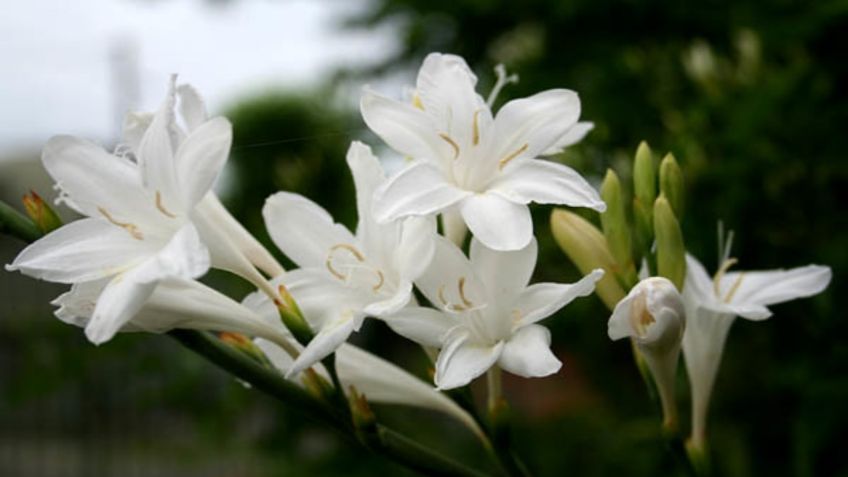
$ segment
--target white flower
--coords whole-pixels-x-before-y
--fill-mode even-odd
[[[715,277],[710,278],[702,264],[692,256],[687,256],[687,275],[683,293],[688,320],[683,340],[683,350],[692,392],[692,445],[701,450],[705,446],[707,410],[716,375],[720,364],[724,346],[729,330],[736,316],[755,321],[763,320],[772,316],[768,306],[799,298],[812,296],[823,291],[829,283],[832,275],[829,267],[813,265],[784,270],[745,272],[726,272],[737,260],[725,258]]]
[[[359,221],[355,235],[339,224],[320,206],[299,195],[283,192],[275,194],[267,200],[263,213],[269,233],[280,250],[301,267],[279,278],[295,299],[316,335],[292,367],[291,373],[296,374],[333,352],[353,331],[358,329],[366,316],[386,317],[406,305],[412,296],[412,283],[428,265],[433,252],[432,240],[435,235],[435,222],[418,218],[383,225],[377,224],[371,215],[371,198],[374,190],[385,178],[378,160],[364,144],[353,142],[346,157],[356,185]]]
[[[408,306],[385,321],[393,330],[423,345],[441,349],[436,365],[435,381],[440,390],[464,386],[496,363],[505,370],[524,377],[540,377],[556,373],[562,364],[550,350],[550,331],[536,323],[554,313],[577,297],[589,295],[603,274],[603,270],[595,270],[575,284],[539,283],[527,286],[537,259],[537,245],[535,239],[519,251],[499,252],[486,247],[476,238],[471,241],[470,260],[453,243],[442,237],[437,237],[436,252],[430,267],[416,282],[420,290],[437,309]]]
[[[650,370],[658,389],[662,404],[665,424],[669,429],[677,426],[677,409],[674,397],[675,379],[685,325],[685,314],[683,300],[673,283],[663,277],[651,277],[642,280],[617,304],[608,322],[609,337],[613,340],[629,337],[633,339],[641,352]]]
[[[497,250],[515,250],[524,248],[532,238],[532,222],[527,204],[531,202],[589,207],[602,212],[606,207],[597,193],[575,170],[560,164],[535,158],[554,151],[586,133],[585,126],[574,128],[580,113],[580,103],[576,93],[565,89],[549,90],[530,97],[509,102],[494,116],[484,100],[475,92],[476,78],[462,59],[456,56],[433,53],[426,58],[419,72],[414,103],[408,104],[386,98],[367,89],[361,98],[361,111],[366,124],[391,147],[416,160],[377,190],[373,210],[378,221],[385,222],[408,216],[419,216],[448,211],[458,211],[473,234],[488,247]]]
[[[283,327],[272,325],[261,316],[217,291],[193,280],[169,277],[161,280],[152,293],[130,320],[121,325],[119,332],[139,332],[162,333],[175,329],[188,329],[235,332],[263,338],[292,349],[292,340]],[[87,328],[104,296],[103,291],[109,282],[105,279],[97,281],[74,284],[70,291],[60,296],[51,303],[59,307],[55,313],[58,318],[67,323]]]
[[[194,208],[209,191],[227,158],[231,141],[231,125],[225,118],[214,118],[199,125],[177,143],[173,142],[172,126],[173,95],[169,94],[167,99],[138,140],[133,160],[122,155],[112,155],[93,143],[69,136],[55,136],[45,146],[42,158],[45,167],[63,193],[60,199],[88,218],[67,224],[24,249],[7,269],[20,271],[34,277],[61,283],[80,283],[109,278],[86,327],[86,335],[94,344],[107,341],[133,317],[161,280],[170,277],[192,279],[204,274],[210,266],[209,253],[190,218]]]
[[[229,271],[241,276],[268,293],[274,294],[267,286],[267,281],[253,266],[257,267],[272,277],[282,274],[284,270],[267,250],[227,211],[213,191],[209,191],[200,201],[194,211],[193,220],[201,236],[202,241],[210,248],[213,267]],[[176,77],[172,77],[166,103],[167,110],[163,111],[172,148],[177,151],[183,142],[197,129],[210,121],[204,102],[198,92],[188,84],[176,85]],[[119,148],[123,147],[131,153],[137,155],[143,137],[155,116],[147,112],[133,112],[126,115],[123,131],[123,143]]]

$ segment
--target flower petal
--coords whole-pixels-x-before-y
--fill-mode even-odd
[[[360,103],[360,109],[364,120],[368,127],[391,147],[402,154],[418,160],[432,161],[437,163],[450,154],[450,145],[439,137],[436,129],[430,117],[422,111],[409,104],[402,103],[382,96],[366,88],[363,92]]]
[[[347,287],[324,270],[315,268],[304,268],[288,272],[273,284],[283,283],[294,298],[306,319],[314,330],[320,330],[340,315],[351,314],[361,314],[361,310],[373,300],[372,296],[364,294],[355,289]]]
[[[535,238],[531,238],[530,244],[519,250],[503,252],[493,250],[486,247],[476,237],[471,240],[470,253],[470,259],[472,267],[475,271],[477,276],[481,277],[487,289],[490,299],[498,303],[509,303],[523,290],[527,287],[536,264],[538,246]]]
[[[562,364],[552,352],[550,348],[551,338],[550,330],[541,325],[529,325],[517,331],[505,345],[499,360],[499,365],[508,372],[527,378],[548,376],[561,370]]]
[[[54,136],[46,144],[42,153],[42,162],[63,193],[62,200],[79,212],[92,217],[102,217],[102,210],[106,210],[119,221],[155,214],[153,197],[144,191],[137,166],[128,159],[110,154],[101,147],[90,142],[70,136]]]
[[[136,155],[144,184],[148,189],[159,192],[163,202],[182,210],[182,199],[178,185],[176,165],[174,159],[174,150],[175,146],[173,134],[175,126],[174,107],[174,78],[172,78],[169,92],[164,102],[154,116],[139,143]]]
[[[631,307],[638,291],[634,288],[627,296],[617,303],[608,322],[608,335],[611,340],[618,340],[627,337],[636,336],[636,332],[633,327],[631,317]]]
[[[800,298],[812,296],[822,292],[828,285],[832,277],[832,273],[829,267],[814,265],[810,265],[786,270],[778,270],[747,272],[732,272],[725,275],[721,282],[721,290],[725,293],[739,281],[738,288],[730,304],[756,304],[766,306]]]
[[[469,341],[466,333],[456,333],[454,337],[446,343],[437,360],[435,382],[438,390],[446,390],[464,386],[487,371],[500,358],[504,345],[502,341],[493,346],[479,344]]]
[[[472,194],[455,187],[446,180],[439,170],[432,165],[424,162],[417,162],[406,168],[379,187],[375,193],[374,200],[373,213],[376,220],[383,223],[395,220],[401,217],[413,215],[418,216],[436,213],[458,202]]]
[[[295,361],[286,376],[287,378],[298,374],[333,353],[340,345],[346,341],[350,334],[354,331],[355,323],[354,316],[345,313],[338,316],[333,320],[329,322],[315,335]]]
[[[182,198],[183,211],[188,212],[209,192],[220,173],[229,155],[232,139],[232,127],[228,120],[221,117],[217,117],[206,122],[194,129],[180,145],[175,155],[177,183],[183,191]]]
[[[101,219],[83,219],[69,223],[54,231],[25,248],[6,269],[10,271],[18,270],[32,277],[55,282],[68,283],[89,281],[107,277],[123,272],[157,252],[152,242],[135,239],[126,230]]]
[[[386,299],[368,304],[363,310],[363,313],[369,316],[383,318],[399,310],[408,304],[412,297],[412,282],[408,280],[402,280],[398,285],[395,293]]]
[[[122,140],[133,152],[137,151],[142,138],[147,129],[153,120],[154,114],[149,112],[128,112],[125,116],[122,128]]]
[[[293,261],[301,267],[324,267],[329,252],[332,247],[339,244],[354,245],[356,241],[352,234],[342,225],[334,223],[332,217],[320,206],[300,195],[284,192],[279,192],[267,198],[263,211],[263,215],[267,229],[277,247]]]
[[[478,240],[490,249],[500,251],[517,250],[526,247],[533,237],[533,225],[529,210],[526,205],[514,203],[495,194],[485,193],[467,197],[461,204],[461,213],[469,229]]]
[[[554,89],[539,93],[530,97],[510,101],[497,112],[492,129],[491,140],[487,155],[494,161],[501,161],[511,156],[509,167],[519,164],[524,158],[535,158],[556,144],[575,125],[580,114],[580,101],[576,92],[563,89]],[[518,155],[514,156],[519,151]]]
[[[499,195],[513,202],[524,204],[531,202],[546,204],[558,204],[576,207],[587,207],[602,212],[606,210],[606,205],[600,197],[598,192],[576,171],[564,165],[549,161],[532,159],[525,161],[501,176],[489,186],[489,192]]]
[[[194,87],[188,84],[182,84],[177,87],[176,93],[179,99],[179,111],[189,133],[207,121],[208,116],[204,101],[200,95]]]
[[[392,330],[401,335],[424,346],[439,348],[443,346],[447,333],[458,324],[457,320],[449,315],[431,308],[417,307],[412,306],[401,309],[384,320]]]
[[[561,153],[568,147],[578,143],[590,132],[594,129],[594,122],[582,121],[577,123],[569,129],[567,133],[560,138],[556,143],[541,154],[543,156],[548,156]]]
[[[429,266],[435,253],[435,238],[437,234],[435,217],[410,217],[402,220],[401,236],[395,251],[395,267],[401,277],[413,280],[417,279]]]
[[[85,329],[86,336],[93,344],[101,344],[111,339],[140,309],[153,292],[158,283],[149,280],[149,276],[157,274],[158,262],[151,259],[125,273],[117,275],[110,281],[98,298],[93,314]]]
[[[603,277],[604,273],[602,269],[595,269],[577,282],[572,284],[542,283],[534,284],[524,290],[519,296],[515,305],[521,316],[520,320],[515,325],[516,329],[539,321],[551,315],[578,297],[588,296],[594,291],[595,283]]]
[[[462,304],[463,308],[475,308],[487,304],[488,298],[482,281],[477,275],[461,249],[442,236],[434,237],[435,250],[432,261],[424,273],[416,280],[416,284],[423,294],[434,306],[444,309],[456,311]]]
[[[713,281],[700,261],[692,255],[686,254],[687,275],[683,290],[690,298],[702,303],[708,303],[718,301],[713,288]]]

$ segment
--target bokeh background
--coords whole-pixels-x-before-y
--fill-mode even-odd
[[[234,122],[235,139],[230,166],[219,187],[232,213],[265,240],[259,211],[265,197],[282,188],[314,199],[351,227],[355,222],[352,184],[343,159],[349,140],[362,138],[391,160],[391,156],[365,128],[356,110],[359,89],[366,83],[398,97],[430,50],[462,54],[478,74],[484,93],[493,85],[492,66],[504,62],[521,80],[503,91],[499,102],[557,86],[580,92],[584,117],[597,125],[585,141],[556,158],[597,183],[609,166],[628,179],[631,157],[639,141],[646,138],[658,154],[673,151],[683,168],[689,190],[683,227],[688,248],[714,270],[717,220],[736,231],[735,253],[741,268],[764,269],[818,263],[834,268],[830,290],[815,298],[774,306],[775,318],[759,323],[737,321],[731,333],[713,401],[711,427],[717,476],[848,476],[843,453],[848,437],[848,302],[843,271],[848,263],[848,96],[848,4],[843,0],[630,1],[586,0],[478,0],[232,1],[106,0],[75,2],[39,0],[0,5],[0,197],[15,204],[30,187],[49,198],[54,193],[38,161],[41,146],[51,134],[70,133],[115,145],[125,110],[156,108],[171,72],[206,94],[210,109]],[[53,319],[48,302],[63,289],[0,270],[0,476],[334,476],[407,475],[404,471],[348,444],[289,408],[246,388],[165,336],[122,335],[100,348],[86,342],[82,333]],[[505,379],[517,420],[515,444],[538,475],[679,475],[660,439],[656,412],[631,361],[629,346],[606,339],[607,311],[595,297],[579,301],[547,321],[554,333],[554,350],[566,365],[558,375],[542,380]],[[472,464],[483,459],[469,436],[451,423],[425,412],[381,407],[380,416]],[[550,207],[533,210],[542,249],[535,280],[571,281],[579,275],[551,240],[547,223]],[[390,335],[382,325],[370,322],[356,340],[424,374],[423,358],[412,345]],[[220,273],[207,278],[237,299],[249,290],[244,284]],[[9,263],[23,243],[0,236],[0,262]],[[680,390],[685,411],[689,395],[681,372]]]

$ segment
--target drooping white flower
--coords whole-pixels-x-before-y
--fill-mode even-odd
[[[284,270],[267,250],[227,211],[214,192],[210,190],[199,202],[193,213],[193,220],[201,236],[202,241],[210,248],[213,267],[229,271],[241,276],[268,293],[274,294],[267,286],[267,282],[254,266],[272,277],[282,274]],[[170,107],[164,113],[171,146],[176,151],[181,145],[194,131],[215,118],[210,119],[203,100],[197,91],[191,86],[187,84],[176,85],[176,78],[172,76],[166,104]],[[155,117],[155,113],[143,112],[132,112],[126,115],[123,131],[123,144],[119,146],[136,155],[141,144],[141,140]],[[198,173],[208,174],[208,171],[199,170]]]
[[[333,352],[353,331],[358,329],[366,316],[386,317],[406,305],[411,297],[413,280],[421,274],[433,255],[434,221],[418,218],[380,225],[371,216],[371,199],[374,189],[385,180],[379,161],[365,144],[353,142],[346,158],[353,175],[357,193],[357,206],[359,221],[355,235],[339,224],[320,206],[299,195],[283,192],[275,194],[267,200],[263,213],[268,231],[279,249],[302,268],[287,273],[275,281],[284,283],[317,334],[294,364],[290,372],[296,374]]]
[[[729,329],[737,316],[756,321],[767,319],[772,314],[768,306],[799,298],[812,296],[823,291],[829,283],[832,275],[830,268],[825,266],[811,265],[785,270],[778,270],[747,272],[726,272],[737,260],[728,258],[725,252],[725,257],[715,276],[711,279],[702,264],[691,255],[687,256],[687,275],[683,294],[688,319],[683,341],[683,351],[692,393],[692,432],[691,443],[695,448],[702,449],[706,443],[706,423],[709,402]]]
[[[577,297],[589,295],[604,272],[596,269],[575,284],[539,283],[527,286],[537,259],[537,244],[535,239],[518,251],[502,252],[488,248],[475,238],[471,241],[470,260],[452,242],[437,236],[435,256],[429,268],[416,282],[420,290],[437,309],[411,306],[397,312],[386,322],[393,330],[423,345],[441,349],[436,365],[435,381],[440,390],[464,386],[496,364],[506,371],[525,377],[541,377],[556,373],[562,365],[550,350],[550,331],[538,322],[554,313]]]
[[[677,410],[674,392],[675,378],[685,326],[685,312],[682,298],[676,287],[668,279],[660,277],[650,277],[642,280],[617,304],[608,322],[608,332],[611,339],[616,340],[628,337],[632,338],[641,352],[651,372],[660,395],[664,417],[664,424],[669,430],[677,426]]]
[[[61,283],[80,283],[109,278],[86,327],[86,335],[94,344],[107,341],[133,317],[161,280],[170,277],[192,279],[204,274],[210,266],[209,252],[191,219],[195,207],[210,190],[228,155],[232,137],[230,124],[225,118],[214,118],[200,124],[176,144],[172,136],[173,94],[169,94],[161,108],[153,115],[135,147],[134,160],[124,155],[112,155],[91,142],[68,136],[55,136],[44,147],[42,162],[61,190],[60,200],[87,217],[63,226],[24,249],[7,269],[20,271],[34,277]]]
[[[606,209],[597,192],[574,170],[558,163],[535,159],[541,155],[552,152],[585,133],[585,125],[575,129],[580,112],[580,100],[575,92],[562,89],[548,90],[530,97],[507,102],[494,116],[485,101],[475,92],[476,78],[462,59],[456,56],[433,53],[426,58],[419,72],[414,104],[394,101],[366,89],[361,100],[361,111],[366,124],[391,147],[416,161],[378,188],[375,196],[374,213],[378,221],[385,222],[408,216],[419,216],[449,211],[460,214],[473,234],[488,247],[497,250],[517,250],[525,247],[532,238],[532,222],[527,204],[531,202],[586,207],[601,211]]]

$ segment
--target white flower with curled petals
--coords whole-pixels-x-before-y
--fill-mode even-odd
[[[603,275],[602,269],[595,270],[574,284],[540,283],[527,286],[538,258],[535,238],[521,250],[502,252],[488,248],[475,238],[471,241],[470,260],[453,243],[442,237],[437,237],[435,255],[430,267],[415,283],[436,309],[411,306],[397,312],[386,323],[395,331],[423,345],[441,349],[436,365],[435,381],[440,390],[464,386],[496,364],[508,372],[526,377],[541,377],[556,373],[562,365],[550,350],[550,331],[536,323],[553,314],[576,298],[592,294],[595,284]]]
[[[537,160],[538,156],[549,154],[578,139],[588,131],[586,124],[575,128],[580,112],[580,100],[575,92],[562,89],[548,90],[530,97],[508,102],[494,115],[480,95],[475,92],[476,78],[461,57],[434,53],[426,58],[418,74],[414,101],[410,104],[389,99],[366,89],[361,99],[361,111],[366,124],[392,148],[414,159],[413,163],[380,187],[375,194],[374,213],[378,221],[385,222],[408,216],[419,216],[443,212],[459,213],[472,233],[488,247],[497,250],[515,250],[524,248],[532,238],[532,222],[527,204],[531,202],[593,208],[601,212],[606,209],[596,190],[571,168],[551,161]]]
[[[811,265],[785,270],[778,270],[747,272],[727,272],[736,261],[725,252],[719,271],[711,278],[701,263],[691,255],[687,255],[687,274],[683,292],[688,320],[683,339],[683,351],[690,382],[692,398],[692,434],[690,442],[694,448],[703,450],[706,443],[706,424],[708,407],[729,329],[737,316],[750,320],[757,321],[769,318],[772,314],[768,306],[800,298],[813,296],[823,291],[828,285],[832,276],[830,268],[825,266]]]
[[[664,418],[664,426],[670,430],[676,429],[678,421],[674,390],[677,367],[685,325],[685,312],[682,297],[672,282],[663,277],[650,277],[642,280],[617,304],[608,322],[608,334],[613,341],[628,337],[632,338],[641,352],[652,374],[660,396]]]
[[[111,154],[91,142],[68,136],[55,136],[45,146],[42,158],[45,167],[61,191],[60,199],[87,218],[67,224],[25,248],[8,268],[41,279],[63,283],[77,283],[109,279],[85,328],[89,340],[97,344],[107,341],[133,317],[153,292],[158,282],[167,278],[192,279],[204,274],[210,266],[210,254],[191,218],[195,207],[210,190],[228,156],[232,136],[230,123],[222,117],[203,122],[175,143],[172,123],[174,96],[171,91],[160,109],[148,119],[149,123],[138,138],[133,157]]]
[[[342,225],[336,223],[322,207],[297,194],[281,192],[269,197],[263,210],[266,226],[272,239],[279,249],[300,267],[279,278],[292,295],[316,334],[289,372],[296,374],[332,353],[353,331],[358,329],[366,316],[384,318],[406,305],[412,297],[412,282],[423,272],[433,254],[434,220],[415,218],[381,225],[375,222],[371,214],[371,199],[373,192],[385,179],[379,161],[365,144],[353,142],[346,157],[356,185],[359,220],[355,236]]]

